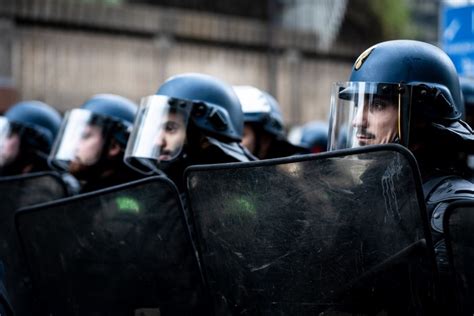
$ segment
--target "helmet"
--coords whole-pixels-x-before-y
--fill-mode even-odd
[[[243,133],[243,116],[240,103],[236,95],[230,86],[224,82],[218,79],[208,75],[193,73],[174,76],[168,79],[159,89],[156,94],[157,95],[183,100],[192,101],[193,105],[192,121],[198,128],[208,134],[221,139],[229,141],[240,141]]]
[[[23,101],[12,106],[3,116],[10,122],[26,128],[25,132],[34,133],[34,137],[25,137],[24,141],[45,153],[49,153],[51,147],[59,129],[61,122],[61,116],[54,108],[40,101]]]
[[[40,101],[23,101],[12,106],[0,119],[0,167],[3,175],[23,173],[23,168],[30,163],[34,165],[32,171],[38,171],[47,169],[46,162],[46,158],[50,151],[54,140],[58,132],[61,122],[61,116],[54,108]]]
[[[76,157],[76,153],[81,147],[86,136],[90,134],[93,128],[101,138],[101,142],[94,150],[98,152],[98,157],[84,164],[89,165],[95,165],[101,157],[103,148],[108,148],[113,140],[123,148],[125,148],[133,123],[137,109],[137,105],[133,102],[123,97],[112,94],[97,94],[86,101],[80,108],[71,110],[67,114],[55,143],[49,159],[51,164],[58,169],[69,170],[69,165]]]
[[[264,131],[278,138],[285,138],[283,119],[279,104],[271,95],[252,86],[233,86],[234,89],[240,101],[244,115],[244,122],[260,126]]]
[[[431,139],[450,139],[464,145],[468,142],[474,141],[474,133],[466,123],[461,120],[463,105],[458,77],[453,63],[443,51],[433,45],[422,42],[409,40],[396,40],[379,43],[364,51],[355,62],[348,82],[334,84],[331,99],[331,109],[329,143],[329,150],[363,145],[398,142],[406,146],[419,143],[425,143]],[[345,143],[341,144],[339,139],[346,139]]]
[[[232,88],[226,83],[208,75],[193,73],[189,73],[171,77],[160,87],[155,95],[143,98],[140,107],[132,134],[128,143],[125,155],[125,161],[131,166],[138,169],[145,165],[147,169],[157,171],[154,166],[157,162],[168,164],[191,153],[182,149],[196,146],[198,134],[212,139],[213,144],[217,146],[228,144],[233,144],[241,141],[243,132],[243,114],[238,98]]]
[[[290,141],[294,144],[302,147],[307,148],[313,153],[317,153],[326,151],[328,139],[328,127],[327,123],[320,121],[314,121],[306,123],[305,125],[296,128],[291,131],[289,137]]]
[[[97,94],[85,102],[81,107],[81,109],[88,110],[98,116],[102,116],[104,119],[109,120],[112,125],[114,126],[111,131],[113,137],[121,144],[125,146],[127,142],[129,134],[131,130],[137,110],[137,105],[129,99],[118,95],[110,94]]]

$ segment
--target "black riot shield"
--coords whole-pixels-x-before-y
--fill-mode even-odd
[[[417,166],[412,155],[403,147],[396,145],[365,147],[352,150],[247,163],[192,167],[186,171],[186,181],[204,274],[217,312],[229,311],[233,314],[284,315],[308,314],[313,315],[345,315],[352,312],[361,315],[375,315],[386,310],[391,315],[424,315],[431,307],[436,269]]]
[[[443,223],[445,235],[448,257],[453,271],[456,284],[457,304],[459,310],[457,314],[468,315],[474,315],[474,219],[474,200],[466,200],[451,203],[447,206]]]
[[[5,286],[12,304],[18,316],[31,315],[32,313],[30,308],[32,304],[31,289],[31,285],[25,264],[21,255],[14,226],[14,215],[17,209],[27,206],[63,198],[67,195],[67,187],[58,174],[50,172],[43,172],[17,176],[5,177],[0,177],[0,199],[1,203],[0,220],[0,261],[3,261],[5,268]]]
[[[41,300],[41,315],[144,315],[183,315],[200,313],[205,305],[202,288],[202,277],[178,192],[170,181],[161,177],[152,177],[138,181],[40,206],[20,210],[16,217],[17,229],[32,273],[34,290]]]

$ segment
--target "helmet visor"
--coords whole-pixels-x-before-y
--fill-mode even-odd
[[[406,102],[407,88],[398,84],[391,84],[360,82],[348,82],[344,83],[335,83],[332,89],[331,100],[330,121],[328,145],[328,150],[334,150],[348,148],[354,148],[367,145],[385,144],[387,143],[398,142],[401,136],[400,129],[400,111],[403,107],[402,103]]]
[[[7,166],[13,162],[18,156],[20,151],[20,147],[21,141],[20,133],[16,124],[12,123],[5,117],[0,117],[0,168]]]
[[[78,164],[85,166],[92,166],[98,161],[102,153],[103,148],[105,144],[104,129],[104,123],[107,119],[88,110],[82,109],[74,109],[69,112],[66,115],[52,149],[49,159],[50,164],[57,169],[70,171],[71,163]]]
[[[143,173],[159,172],[158,167],[159,163],[166,162],[171,162],[180,156],[184,144],[186,140],[186,133],[189,116],[192,109],[192,102],[181,100],[160,95],[152,95],[142,99],[132,132],[129,139],[125,153],[125,163],[131,167]]]

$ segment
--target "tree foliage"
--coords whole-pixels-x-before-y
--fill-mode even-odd
[[[381,34],[385,39],[404,38],[410,38],[415,36],[415,31],[411,21],[410,8],[406,0],[370,0],[369,3],[372,12],[379,21],[381,29]]]

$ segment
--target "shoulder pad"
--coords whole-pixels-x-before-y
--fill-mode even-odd
[[[431,226],[436,232],[443,233],[443,219],[445,211],[451,201],[452,202],[459,200],[474,200],[474,184],[464,179],[457,177],[448,178],[435,188],[426,201],[428,213],[431,213]]]
[[[444,181],[431,193],[426,202],[429,204],[433,203],[434,204],[439,203],[445,201],[463,199],[474,199],[474,184],[464,179],[456,177],[458,178],[449,178]]]

